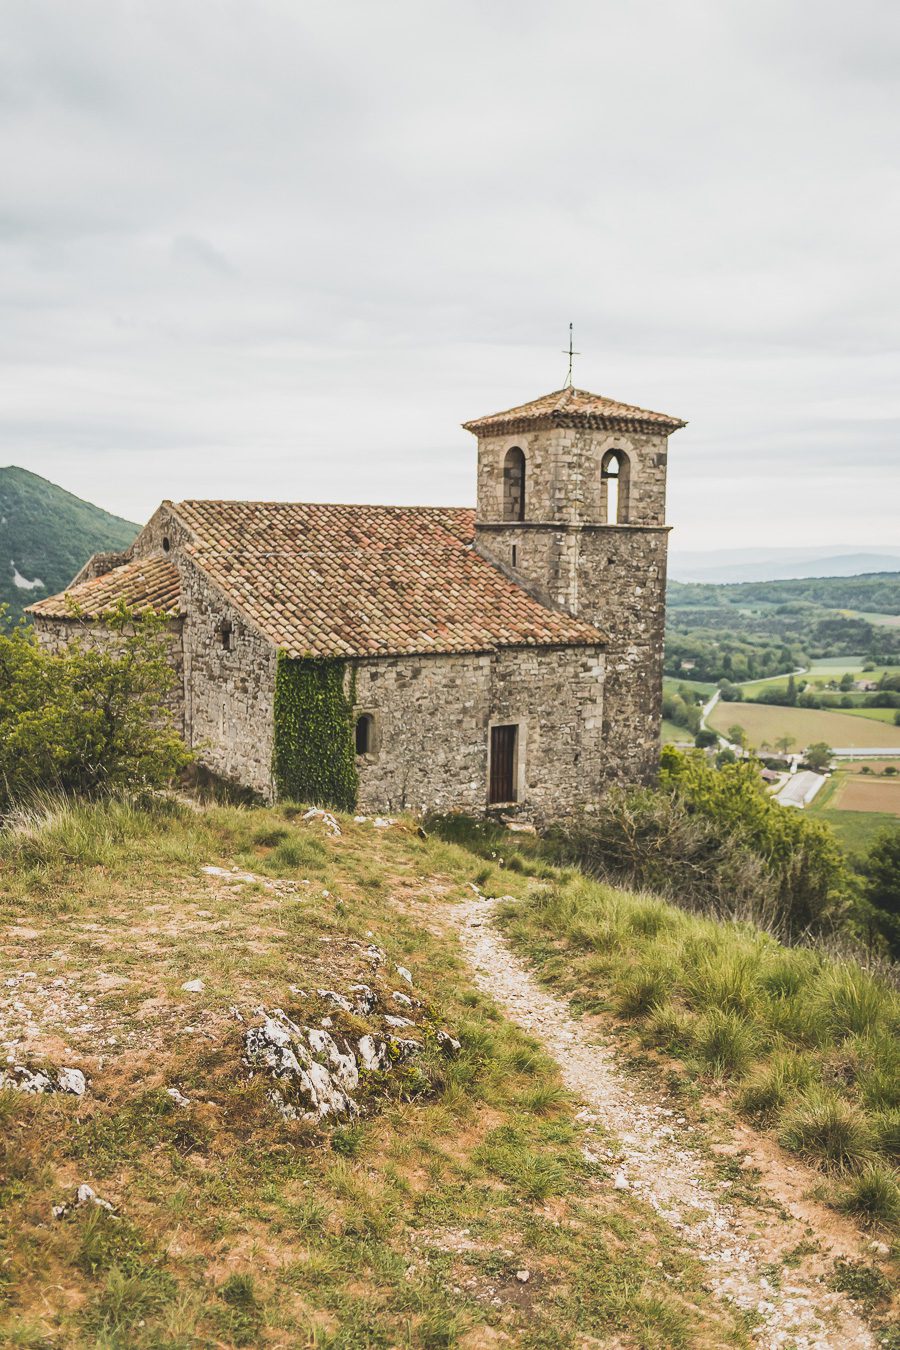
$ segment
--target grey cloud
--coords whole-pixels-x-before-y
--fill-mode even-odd
[[[855,8],[806,0],[560,3],[449,4],[200,0],[122,6],[115,0],[32,0],[7,18],[0,60],[0,273],[3,454],[129,516],[147,515],[158,498],[202,491],[222,495],[465,501],[473,494],[471,445],[459,422],[561,384],[567,321],[576,321],[579,383],[690,418],[673,443],[672,513],[686,546],[783,538],[813,505],[813,530],[865,535],[872,512],[896,513],[898,274],[897,78],[900,25],[892,8],[867,0]],[[882,476],[876,506],[862,482],[836,492],[825,476],[844,454]],[[782,491],[773,499],[767,474],[778,465]]]

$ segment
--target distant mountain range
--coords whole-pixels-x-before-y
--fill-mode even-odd
[[[63,590],[93,552],[126,548],[137,535],[139,527],[84,501],[36,474],[17,467],[0,468],[0,601],[9,607],[8,618],[19,619],[26,604]]]
[[[862,546],[838,544],[829,547],[809,548],[756,548],[709,551],[681,551],[675,546],[670,552],[669,574],[672,579],[683,582],[719,583],[824,577],[844,577],[872,573],[900,571],[900,546],[878,544]]]

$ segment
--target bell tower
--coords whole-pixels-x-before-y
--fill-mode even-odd
[[[478,478],[475,547],[504,573],[545,604],[588,620],[608,636],[604,702],[604,741],[609,781],[646,782],[653,778],[658,761],[661,712],[667,540],[665,505],[668,435],[687,424],[679,419],[625,404],[569,386],[531,402],[463,424],[478,439]]]

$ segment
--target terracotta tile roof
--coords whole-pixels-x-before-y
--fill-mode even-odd
[[[100,576],[71,586],[67,591],[42,600],[27,608],[26,613],[43,618],[71,618],[70,601],[77,605],[85,618],[97,618],[115,609],[120,601],[139,612],[152,608],[175,617],[181,612],[179,575],[173,563],[162,557],[137,560],[116,568]]]
[[[581,645],[602,643],[606,638],[591,625],[540,605],[473,550],[474,512],[469,510],[279,503],[187,501],[174,505],[175,514],[194,535],[185,551],[273,643],[292,656],[341,657],[491,650],[501,646]]]
[[[582,427],[629,431],[671,432],[687,425],[684,421],[669,415],[621,403],[611,399],[569,386],[513,408],[464,423],[464,428],[478,435],[507,434],[544,427]]]

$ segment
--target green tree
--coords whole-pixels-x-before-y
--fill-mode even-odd
[[[861,869],[866,881],[866,897],[875,909],[878,926],[886,938],[894,956],[900,956],[900,828],[890,828],[878,835],[863,863]]]
[[[0,807],[6,807],[37,789],[61,790],[89,796],[109,791],[159,788],[170,779],[191,759],[166,708],[166,698],[177,678],[167,655],[168,637],[166,618],[150,613],[138,616],[122,607],[108,618],[102,630],[74,641],[57,653],[38,646],[32,630],[21,625],[0,636]]]
[[[706,728],[702,728],[696,732],[694,744],[699,749],[710,748],[718,744],[718,737],[716,733],[710,729]]]
[[[805,754],[805,761],[810,768],[817,771],[823,772],[829,768],[834,753],[831,748],[826,742],[817,742],[807,747]]]
[[[797,689],[794,674],[789,675],[786,693],[786,703],[790,706],[795,706],[797,702]]]
[[[744,728],[739,724],[734,724],[728,728],[726,735],[727,739],[734,745],[738,745],[742,749],[746,747],[747,741],[747,734]]]
[[[785,809],[767,795],[754,762],[743,760],[713,770],[697,751],[680,752],[667,745],[661,755],[660,788],[676,793],[692,811],[699,812],[759,856],[765,864],[777,909],[788,937],[797,937],[805,930],[826,928],[843,919],[849,902],[850,882],[842,852],[828,827],[798,812]]]
[[[786,755],[795,743],[795,738],[790,735],[784,735],[775,740],[775,749]]]

